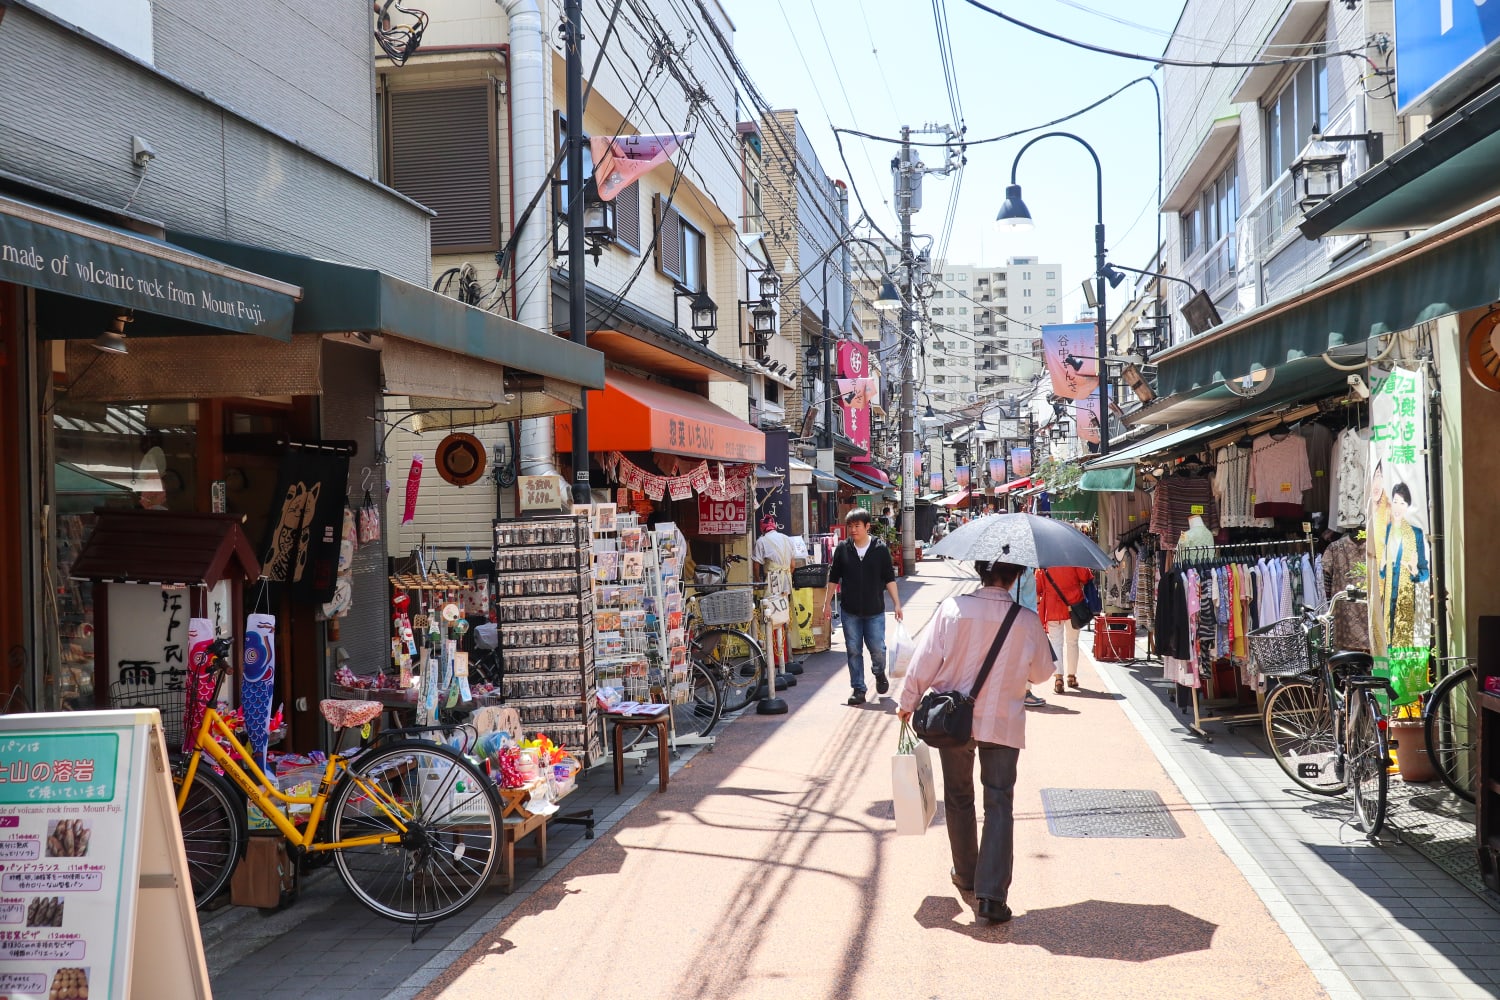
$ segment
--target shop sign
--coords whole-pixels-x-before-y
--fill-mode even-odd
[[[1096,329],[1093,324],[1076,324],[1045,324],[1041,328],[1045,358],[1054,394],[1065,399],[1079,400],[1096,393],[1098,387]]]
[[[209,997],[208,980],[157,711],[153,710],[6,716],[0,720],[0,920],[9,927],[0,943],[0,995],[11,997],[85,997],[114,1000],[150,994],[180,1000]],[[149,905],[142,906],[142,892],[152,893]]]
[[[1367,536],[1372,650],[1376,658],[1377,670],[1391,677],[1400,704],[1425,688],[1432,629],[1429,535],[1431,521],[1427,469],[1427,413],[1424,371],[1395,368],[1382,378],[1372,380],[1371,410],[1370,481],[1367,502]]]
[[[873,514],[874,510],[874,497],[870,494],[862,494],[855,496],[854,501],[855,505],[864,510]]]
[[[1415,112],[1446,99],[1439,94],[1445,89],[1457,96],[1465,90],[1482,83],[1494,69],[1500,40],[1500,17],[1482,0],[1396,0],[1394,5],[1396,78],[1396,102],[1400,113]]]
[[[744,535],[748,529],[747,502],[742,498],[726,500],[715,500],[706,495],[698,495],[699,535]]]
[[[117,583],[107,585],[108,683],[119,686],[121,696],[148,700],[155,694],[186,691],[191,595],[189,588]],[[228,615],[231,607],[229,582],[221,581],[208,591],[207,606],[217,634],[226,635],[234,633]]]
[[[542,475],[538,476],[520,476],[517,480],[519,495],[519,506],[522,511],[539,510],[548,510],[555,511],[563,508],[562,478],[555,475]]]

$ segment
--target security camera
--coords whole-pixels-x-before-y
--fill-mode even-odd
[[[1347,382],[1355,396],[1361,399],[1367,399],[1370,395],[1370,391],[1363,378],[1358,374],[1349,374],[1347,378]]]
[[[143,168],[150,162],[156,158],[156,154],[147,141],[138,136],[132,136],[133,159],[136,166]]]

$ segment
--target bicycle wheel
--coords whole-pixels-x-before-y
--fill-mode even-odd
[[[732,712],[744,708],[751,700],[765,678],[765,656],[758,642],[748,634],[739,630],[724,628],[710,628],[699,634],[694,644],[696,661],[705,667],[709,674],[720,679],[721,691],[721,712]]]
[[[672,709],[674,732],[679,736],[707,736],[717,724],[721,715],[722,706],[719,688],[712,674],[700,664],[695,662],[690,664],[689,689],[686,702],[674,703]]]
[[[200,761],[179,818],[191,885],[196,906],[200,909],[226,888],[234,869],[245,852],[248,834],[248,823],[244,804],[237,791],[227,780],[214,773],[206,759]],[[183,759],[174,762],[173,771],[174,792],[180,789],[187,762]]]
[[[1424,732],[1430,759],[1443,782],[1456,794],[1470,803],[1474,803],[1477,774],[1477,758],[1475,752],[1477,729],[1477,668],[1470,666],[1446,676],[1428,696],[1424,722]]]
[[[1348,719],[1346,776],[1352,793],[1356,816],[1367,837],[1375,837],[1382,828],[1386,810],[1388,786],[1388,752],[1384,735],[1379,724],[1379,710],[1374,698],[1367,690],[1360,689],[1353,695]]]
[[[379,747],[363,754],[333,792],[327,829],[332,842],[367,836],[396,835],[390,843],[336,849],[339,872],[353,894],[375,913],[402,923],[431,923],[463,910],[482,891],[499,858],[502,824],[498,798],[489,779],[459,754],[446,747],[412,739]]]
[[[1334,763],[1336,749],[1332,709],[1325,687],[1300,680],[1281,682],[1267,697],[1263,715],[1265,734],[1274,758],[1285,773],[1301,787],[1318,794],[1337,795],[1347,787],[1337,773]]]

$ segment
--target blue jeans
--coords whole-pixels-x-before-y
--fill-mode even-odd
[[[868,646],[872,669],[876,675],[884,675],[886,662],[885,627],[884,614],[857,616],[846,611],[842,615],[842,624],[852,691],[862,694],[866,692],[864,660],[864,649]]]

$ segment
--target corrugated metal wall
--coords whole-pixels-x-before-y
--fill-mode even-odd
[[[348,496],[356,511],[362,499],[363,470],[369,467],[374,498],[379,499],[380,472],[373,461],[379,440],[378,426],[372,420],[378,410],[379,354],[373,350],[325,341],[323,361],[324,383],[321,405],[322,434],[327,439],[350,439],[358,442],[358,450],[350,462]],[[383,534],[382,541],[358,546],[354,561],[353,602],[349,613],[341,622],[341,645],[348,654],[347,664],[357,673],[372,673],[383,668],[389,659],[389,629],[386,547]]]

